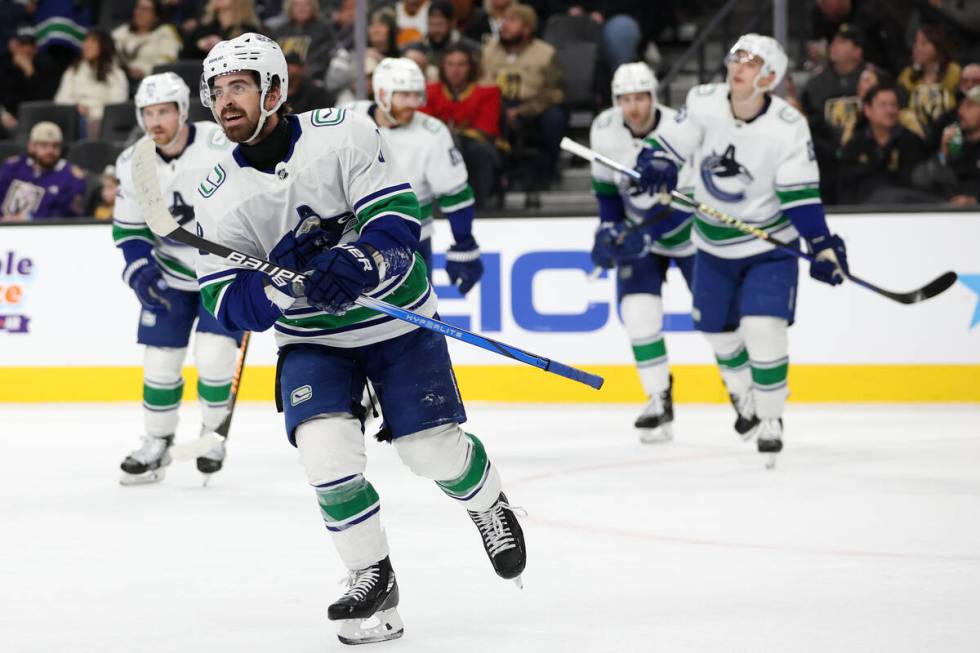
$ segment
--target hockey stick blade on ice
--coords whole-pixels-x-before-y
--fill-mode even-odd
[[[759,238],[792,255],[812,263],[816,259],[811,255],[807,254],[788,244],[773,238],[766,232],[705,204],[692,199],[674,190],[670,194],[676,200],[694,209],[700,213],[711,217],[744,233]],[[958,278],[955,272],[947,271],[917,290],[906,292],[894,292],[879,287],[853,274],[844,274],[848,280],[875,293],[902,304],[914,304],[937,296],[955,284]],[[564,136],[561,142],[561,148],[575,155],[590,161],[594,161],[620,172],[634,179],[640,179],[639,173]]]
[[[135,144],[132,168],[133,181],[137,200],[149,228],[156,234],[186,244],[222,258],[236,266],[260,271],[269,276],[272,283],[278,287],[305,283],[306,279],[301,273],[278,266],[267,260],[240,252],[198,236],[182,228],[170,214],[164,203],[159,184],[155,162],[155,144],[145,137]],[[602,377],[523,350],[374,298],[362,295],[354,302],[358,305],[492,352],[597,389],[601,388],[604,381]]]

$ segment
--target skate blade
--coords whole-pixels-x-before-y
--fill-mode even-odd
[[[640,442],[644,444],[661,444],[673,441],[673,436],[672,429],[668,423],[654,428],[638,428]]]
[[[772,470],[776,466],[777,454],[771,453],[766,456],[765,467],[768,470]]]
[[[372,643],[396,639],[402,636],[404,632],[404,625],[395,608],[380,610],[367,619],[355,619],[338,621],[338,639],[343,643],[349,645],[355,645]]]
[[[214,474],[202,474],[202,488],[208,486],[210,480],[213,475]]]
[[[130,474],[123,471],[119,481],[121,486],[128,486],[143,485],[155,483],[162,481],[165,476],[165,468],[162,467],[155,470],[150,470],[141,474]]]
[[[519,575],[513,579],[513,581],[518,588],[519,589],[523,590],[524,588],[523,580],[521,575]]]
[[[224,438],[212,432],[208,432],[193,440],[186,442],[174,445],[170,448],[169,452],[173,460],[178,461],[185,461],[203,456],[224,442]]]

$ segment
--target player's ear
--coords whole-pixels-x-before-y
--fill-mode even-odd
[[[775,79],[775,73],[771,72],[763,78],[760,82],[759,87],[767,91],[773,91],[772,85]]]
[[[281,81],[276,76],[271,87],[267,93],[265,99],[265,110],[270,111],[278,102],[284,90],[281,85]]]

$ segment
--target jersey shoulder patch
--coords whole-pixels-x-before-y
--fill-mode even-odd
[[[315,109],[310,116],[311,124],[315,127],[326,127],[335,126],[340,124],[345,120],[347,109],[329,108]]]
[[[780,109],[777,114],[778,118],[789,124],[793,124],[801,120],[803,116],[797,109],[787,104]]]
[[[444,124],[440,121],[437,118],[419,113],[415,114],[423,116],[421,123],[422,127],[428,131],[434,133],[438,133],[445,128]]]
[[[617,116],[621,114],[616,107],[610,107],[599,114],[594,120],[592,124],[592,129],[604,129],[617,122]]]

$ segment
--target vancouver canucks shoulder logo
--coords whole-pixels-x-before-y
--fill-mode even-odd
[[[731,203],[743,201],[746,196],[744,190],[754,179],[753,175],[736,158],[734,145],[729,145],[721,156],[714,152],[703,159],[700,168],[702,180],[709,193],[714,197],[722,201]]]

